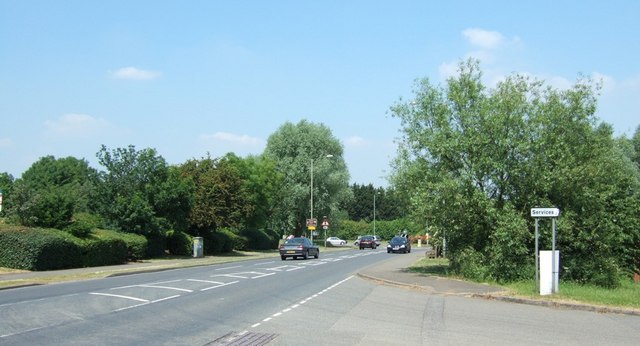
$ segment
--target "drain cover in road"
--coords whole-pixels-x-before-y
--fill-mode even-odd
[[[206,344],[205,346],[242,346],[250,345],[254,346],[265,345],[272,340],[277,336],[277,334],[269,333],[255,333],[244,331],[246,332],[231,332],[211,342]]]

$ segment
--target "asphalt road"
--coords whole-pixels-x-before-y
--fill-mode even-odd
[[[640,316],[608,314],[473,298],[477,292],[494,290],[493,288],[456,281],[414,277],[402,270],[422,255],[419,250],[409,254],[387,254],[382,250],[348,250],[334,253],[322,253],[320,259],[281,261],[275,258],[131,275],[95,280],[0,290],[0,344],[15,345],[172,345],[432,345],[448,344],[505,345],[557,344],[570,345],[635,345],[640,339]],[[404,282],[396,287],[382,283]]]

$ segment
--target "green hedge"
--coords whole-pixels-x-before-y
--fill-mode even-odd
[[[81,246],[72,235],[63,231],[52,229],[29,228],[25,229],[14,229],[0,232],[0,266],[9,268],[18,269],[39,271],[81,267],[82,263],[82,251]]]
[[[11,227],[0,230],[0,267],[37,271],[119,264],[124,263],[133,258],[142,258],[146,252],[147,241],[143,236],[104,230],[95,230],[89,237],[78,238],[67,232],[54,229],[30,228],[19,228]]]

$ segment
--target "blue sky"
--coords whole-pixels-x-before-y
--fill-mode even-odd
[[[400,99],[410,100],[415,79],[427,77],[435,84],[443,83],[454,71],[459,61],[471,56],[479,58],[488,85],[514,72],[532,75],[559,89],[571,86],[581,74],[604,81],[597,117],[613,126],[617,135],[631,136],[639,124],[640,94],[640,1],[450,1],[246,1],[60,1],[0,0],[0,172],[8,172],[17,178],[42,156],[83,158],[100,170],[95,155],[102,143],[111,149],[133,145],[138,149],[154,148],[171,164],[233,152],[241,156],[262,153],[269,135],[287,121],[295,123],[303,119],[327,125],[343,144],[352,183],[388,186],[385,178],[391,171],[389,163],[395,154],[400,121],[390,116],[389,107]]]

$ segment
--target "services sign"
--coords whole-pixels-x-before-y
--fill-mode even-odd
[[[550,217],[558,217],[561,211],[557,208],[532,208],[531,211],[531,217],[537,218]]]

